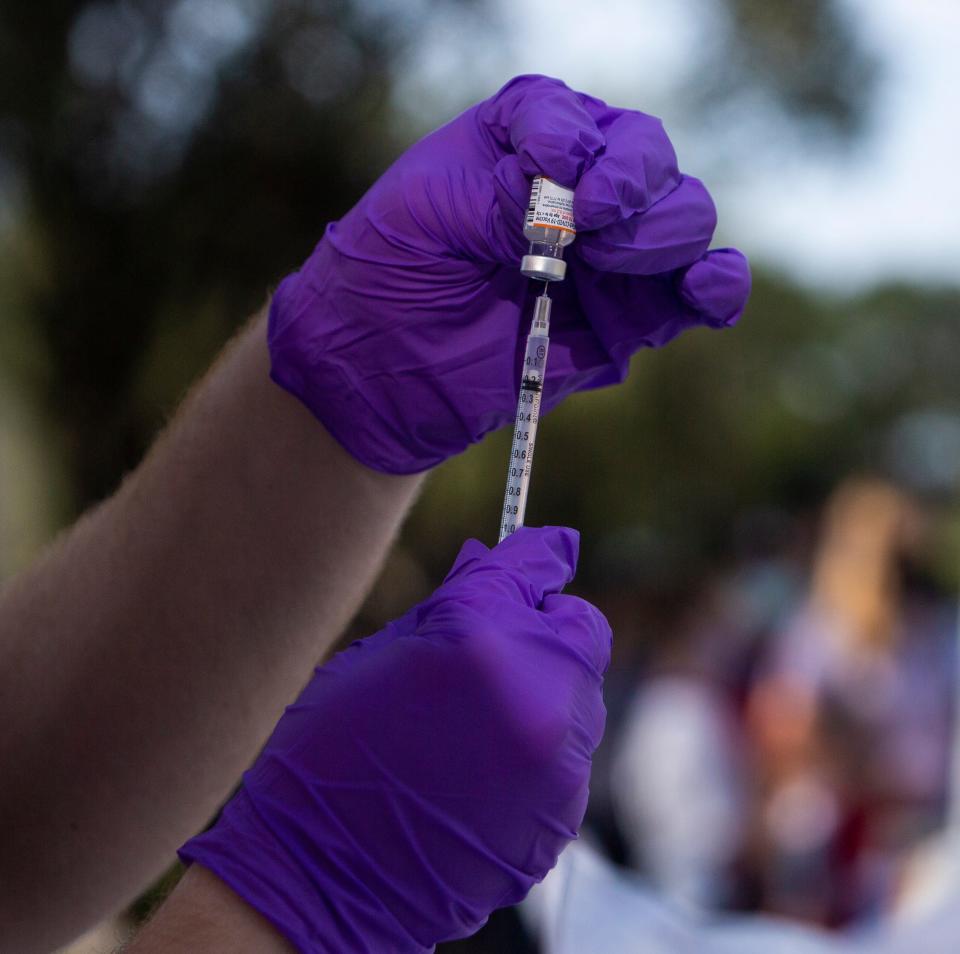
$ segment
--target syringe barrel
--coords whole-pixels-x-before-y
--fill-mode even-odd
[[[551,300],[545,294],[537,298],[530,332],[526,343],[521,382],[509,462],[499,538],[501,542],[524,523],[538,425],[549,342],[549,327]]]

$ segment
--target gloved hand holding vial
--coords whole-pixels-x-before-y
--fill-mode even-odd
[[[271,304],[269,335],[273,379],[300,399],[354,457],[375,470],[398,474],[427,470],[515,419],[519,381],[517,343],[529,329],[528,284],[519,266],[556,287],[551,359],[542,383],[541,410],[547,412],[573,392],[622,382],[635,350],[663,345],[687,328],[731,326],[741,315],[751,283],[746,259],[734,249],[708,250],[717,219],[712,199],[700,181],[679,172],[675,152],[658,118],[611,106],[544,76],[522,76],[409,148],[339,222],[332,223],[306,263],[280,284]],[[525,232],[533,179],[541,176],[536,206],[558,218]],[[569,198],[571,188],[578,240],[572,245]]]

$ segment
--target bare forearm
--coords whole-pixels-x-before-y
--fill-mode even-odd
[[[114,496],[79,523],[40,563],[0,594],[0,806],[5,832],[0,852],[0,946],[24,952],[53,946],[135,894],[171,860],[175,848],[206,821],[259,748],[282,711],[359,605],[420,481],[373,473],[352,460],[297,402],[270,382],[262,318],[206,378],[150,455]]]
[[[144,929],[124,950],[125,954],[294,954],[294,948],[257,912],[246,904],[215,876],[202,867],[194,865],[186,873],[174,892]]]

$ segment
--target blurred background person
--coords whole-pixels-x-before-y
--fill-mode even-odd
[[[955,697],[955,608],[921,575],[923,520],[917,502],[888,483],[854,478],[839,486],[826,505],[820,539],[813,558],[809,595],[773,637],[747,699],[746,727],[753,746],[759,793],[753,846],[765,909],[831,925],[874,916],[890,910],[908,848],[943,823]]]
[[[772,589],[782,601],[775,612],[744,612],[758,568],[735,567],[702,593],[692,592],[653,663],[644,668],[615,746],[612,803],[632,863],[666,896],[704,910],[758,909],[828,926],[862,924],[893,912],[913,848],[944,824],[956,703],[955,605],[929,578],[929,518],[917,498],[880,479],[858,477],[843,481],[826,502],[802,590],[783,581]]]
[[[644,669],[623,720],[612,765],[612,807],[616,825],[625,842],[627,860],[670,900],[697,910],[726,909],[735,903],[734,867],[743,849],[749,810],[744,747],[731,687],[719,662],[741,642],[725,624],[713,588],[694,578],[663,634],[656,658]]]

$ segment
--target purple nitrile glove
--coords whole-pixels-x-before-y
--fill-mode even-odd
[[[552,868],[564,846],[575,837],[586,807],[592,754],[601,739],[605,717],[600,685],[610,657],[610,629],[600,612],[579,598],[559,594],[575,570],[579,537],[574,530],[522,528],[492,550],[475,540],[467,541],[442,586],[430,598],[375,635],[353,644],[318,670],[295,704],[288,708],[259,758],[213,828],[184,845],[180,855],[208,867],[278,928],[301,952],[401,954],[428,951],[439,941],[468,935],[480,927],[493,909],[519,901]]]
[[[702,183],[679,172],[674,151],[658,119],[639,112],[614,108],[546,77],[523,76],[408,149],[340,222],[333,223],[302,269],[281,282],[270,308],[269,338],[273,379],[302,400],[349,452],[371,468],[392,473],[418,472],[439,463],[513,419],[532,292],[518,265],[528,246],[521,232],[533,175],[542,173],[575,191],[576,242],[567,250],[568,278],[550,289],[556,301],[544,398],[546,411],[574,391],[616,383],[626,376],[630,355],[640,348],[661,346],[688,327],[732,325],[742,313],[751,283],[746,259],[733,248],[707,252],[717,219],[713,203]]]

